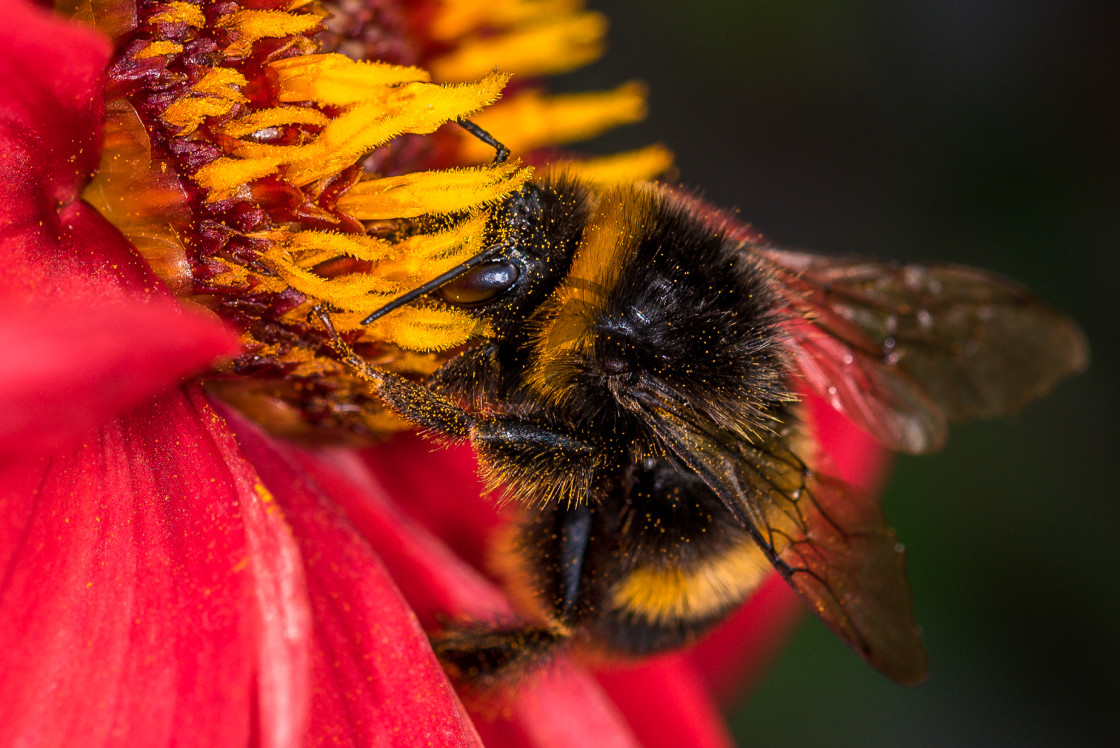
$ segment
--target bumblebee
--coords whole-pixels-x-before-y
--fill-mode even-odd
[[[841,638],[884,675],[905,684],[923,680],[927,665],[904,571],[904,551],[875,501],[818,468],[814,444],[799,416],[799,392],[817,393],[892,450],[920,454],[942,446],[948,422],[1012,412],[1085,365],[1087,348],[1079,328],[1016,284],[980,271],[952,265],[908,265],[833,259],[772,248],[733,221],[673,187],[641,183],[602,190],[561,175],[530,183],[491,214],[486,251],[370,316],[370,320],[412,301],[462,309],[488,323],[491,334],[451,359],[424,385],[372,367],[336,336],[340,356],[366,378],[390,409],[443,439],[471,442],[485,476],[518,511],[510,533],[513,597],[523,601],[523,622],[457,624],[435,635],[432,642],[447,670],[468,684],[487,687],[572,645],[622,655],[642,655],[685,645],[729,615],[773,567]]]

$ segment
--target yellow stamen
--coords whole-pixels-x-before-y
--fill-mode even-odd
[[[293,107],[279,107],[261,110],[249,114],[232,121],[222,128],[223,132],[230,137],[239,138],[257,133],[268,128],[299,124],[313,125],[319,127],[324,126],[330,122],[330,118],[317,109],[291,106]]]
[[[236,104],[243,103],[248,100],[239,90],[248,83],[242,74],[227,68],[212,68],[193,86],[194,96],[184,97],[172,103],[164,110],[163,117],[168,122],[183,128],[183,134],[189,134],[198,128],[206,118],[221,116],[228,113]]]
[[[474,84],[442,85],[418,83],[381,87],[375,101],[363,101],[329,122],[315,139],[306,144],[281,146],[257,143],[245,143],[236,149],[236,158],[219,159],[199,169],[195,176],[196,182],[207,189],[209,201],[222,200],[233,196],[248,179],[258,179],[275,171],[280,165],[287,164],[286,178],[300,187],[341,171],[369,151],[404,133],[428,134],[450,120],[467,116],[497,99],[508,76],[493,73]],[[180,102],[205,101],[187,99]]]
[[[431,80],[429,72],[419,68],[364,61],[355,61],[339,54],[322,54],[292,57],[271,63],[270,68],[276,72],[282,91],[280,97],[281,101],[313,101],[324,105],[343,106],[382,99],[386,96],[388,87],[415,82],[427,83]]]
[[[407,307],[380,319],[368,328],[370,337],[374,339],[393,341],[402,348],[414,350],[446,350],[463,344],[472,337],[482,332],[482,324],[462,312],[424,307]],[[332,319],[344,329],[356,329],[365,313],[337,314]]]
[[[651,180],[666,172],[673,165],[673,154],[662,145],[653,145],[642,149],[581,161],[561,161],[551,164],[550,170],[565,172],[587,182],[606,187],[613,185]]]
[[[195,171],[194,180],[208,193],[207,200],[212,201],[229,199],[247,189],[248,183],[275,173],[283,162],[281,158],[264,158],[249,160],[222,158],[208,164]]]
[[[596,13],[585,13],[573,16],[555,16],[530,26],[520,27],[492,37],[484,37],[463,43],[457,50],[432,62],[431,71],[439,79],[457,81],[473,79],[493,68],[496,60],[502,60],[502,69],[520,75],[528,76],[566,72],[589,62],[602,55],[607,24],[605,17]]]
[[[518,167],[515,162],[492,166],[417,173],[366,181],[357,185],[338,201],[339,208],[362,220],[417,217],[423,214],[460,212],[479,205],[496,200],[523,186],[531,174],[531,169]]]

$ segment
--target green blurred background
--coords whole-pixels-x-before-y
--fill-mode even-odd
[[[604,87],[635,77],[651,83],[650,120],[600,139],[584,150],[607,153],[661,140],[676,152],[681,182],[701,189],[713,203],[734,208],[778,244],[830,253],[962,262],[992,269],[1022,281],[1081,322],[1091,339],[1092,369],[1010,421],[957,427],[947,450],[933,457],[899,459],[885,499],[887,514],[907,546],[917,611],[931,656],[930,682],[914,689],[894,686],[866,666],[815,620],[806,622],[762,685],[731,716],[737,739],[746,746],[1120,745],[1112,715],[1120,708],[1120,470],[1117,343],[1120,266],[1120,3],[1049,0],[868,0],[863,2],[592,0],[612,21],[611,50],[600,64],[559,80],[562,91]]]

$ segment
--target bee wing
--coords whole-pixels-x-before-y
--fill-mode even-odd
[[[935,450],[945,442],[948,422],[1010,413],[1047,392],[1061,379],[1086,367],[1087,345],[1084,336],[1073,322],[1041,302],[1023,287],[992,274],[956,265],[925,266],[846,261],[761,247],[755,251],[772,265],[793,314],[786,328],[795,364],[808,385],[892,450],[917,453]]]
[[[904,551],[886,522],[876,501],[838,480],[815,473],[777,439],[757,446],[702,424],[687,409],[668,398],[648,393],[638,393],[628,402],[674,454],[701,477],[750,532],[782,576],[806,599],[819,617],[866,660],[886,676],[903,683],[918,683],[926,677],[927,659],[912,612],[910,591],[904,572]]]

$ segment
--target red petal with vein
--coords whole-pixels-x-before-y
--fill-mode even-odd
[[[272,441],[238,415],[227,414],[242,446],[288,521],[302,549],[315,630],[308,745],[480,746],[478,735],[440,667],[423,632],[382,563],[333,502],[318,472],[304,470],[304,461],[314,466],[314,461],[290,447]]]
[[[56,206],[73,203],[98,162],[100,152],[102,75],[111,49],[107,38],[20,0],[0,0],[0,16],[5,20],[0,29],[0,149],[4,154],[0,173],[0,223],[13,212],[26,212],[25,202],[38,199],[42,204],[37,213],[56,212]]]
[[[356,457],[337,451],[330,467],[304,453],[296,455],[305,472],[314,477],[348,516],[361,533],[370,540],[424,625],[433,625],[437,616],[468,616],[477,620],[509,619],[510,609],[499,591],[414,520],[395,507],[381,480],[392,480],[409,464],[406,460],[385,474],[371,475]],[[551,748],[586,745],[627,747],[638,744],[621,714],[587,671],[562,660],[543,672],[536,673],[511,693],[498,696],[499,704],[489,703],[484,711],[471,711],[480,734],[489,748],[508,746]],[[451,507],[478,501],[476,487],[451,480],[463,464],[460,451],[432,453],[429,445],[414,441],[416,460],[422,454],[424,472],[447,477],[438,496]],[[416,496],[396,495],[396,502],[405,506]],[[450,459],[451,473],[443,473],[442,459]]]
[[[176,383],[186,375],[205,367],[216,355],[237,351],[237,339],[214,319],[186,313],[172,301],[146,303],[117,304],[80,308],[69,306],[8,305],[0,302],[0,350],[5,354],[0,373],[0,457],[58,446]]]
[[[79,194],[98,162],[102,114],[101,80],[110,46],[96,33],[17,0],[0,0],[0,110],[0,261],[6,271],[0,276],[0,297],[10,302],[47,297],[72,304],[101,303],[128,295],[136,297],[166,293],[125,239],[92,208],[79,200]]]
[[[255,469],[245,459],[234,436],[196,386],[190,391],[190,400],[200,414],[217,453],[226,463],[239,496],[250,568],[254,576],[257,635],[257,665],[256,744],[262,748],[295,748],[304,745],[310,687],[311,630],[312,624],[302,563],[298,547],[283,516],[265,500],[268,496]]]
[[[7,467],[0,476],[0,642],[0,744],[48,746],[246,745],[254,735],[271,736],[279,730],[253,726],[258,684],[274,683],[276,669],[300,670],[299,624],[280,637],[259,631],[279,619],[299,622],[300,583],[291,570],[292,547],[282,525],[259,508],[256,493],[247,490],[253,470],[227,451],[222,424],[207,407],[197,408],[177,390],[117,418],[69,450]],[[296,707],[278,718],[296,723],[280,733],[298,731],[302,716]],[[261,695],[260,714],[275,714],[274,695]],[[292,745],[268,739],[269,746]]]
[[[484,569],[487,555],[493,546],[493,535],[504,523],[494,503],[484,496],[484,487],[477,473],[477,464],[472,448],[464,445],[440,448],[414,433],[395,435],[391,441],[363,451],[361,456],[376,477],[384,492],[399,499],[398,508],[420,522],[476,569]],[[441,466],[438,471],[430,468],[434,460]]]
[[[653,658],[638,666],[613,670],[598,674],[599,681],[628,719],[641,744],[646,748],[689,746],[695,748],[731,748],[733,742],[725,727],[722,715],[716,708],[707,685],[700,677],[688,655],[676,653]]]

